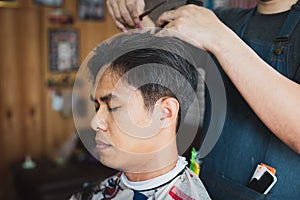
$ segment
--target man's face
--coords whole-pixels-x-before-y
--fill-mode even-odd
[[[96,148],[102,163],[110,167],[124,171],[129,170],[140,164],[141,160],[135,158],[140,157],[147,158],[146,156],[161,149],[166,143],[161,136],[160,131],[163,124],[161,119],[159,106],[155,106],[152,113],[145,108],[144,101],[141,92],[135,88],[119,81],[107,71],[99,77],[98,77],[94,93],[92,97],[95,104],[96,113],[91,122],[91,126],[96,132]]]

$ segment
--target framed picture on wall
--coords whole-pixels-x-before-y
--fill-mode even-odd
[[[18,4],[19,0],[0,0],[0,7],[8,7],[13,8],[14,7],[18,7],[19,3]]]
[[[50,6],[55,6],[53,7],[62,6],[63,2],[63,0],[33,0],[35,4]]]
[[[100,20],[104,19],[105,13],[105,4],[104,0],[78,0],[78,18],[82,20]]]
[[[49,68],[50,72],[60,72],[73,71],[78,69],[80,64],[79,57],[79,33],[77,29],[49,29]]]

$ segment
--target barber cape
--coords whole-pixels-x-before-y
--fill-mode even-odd
[[[165,174],[155,178],[149,180],[143,181],[133,182],[128,180],[124,173],[119,173],[114,176],[108,178],[101,183],[92,188],[88,193],[84,191],[80,193],[73,195],[70,200],[108,200],[112,199],[117,200],[164,200],[206,200],[210,198],[203,184],[197,175],[190,170],[186,167],[187,163],[184,157],[179,157],[177,163],[174,169]]]

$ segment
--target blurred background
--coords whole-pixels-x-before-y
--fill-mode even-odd
[[[6,200],[39,199],[67,199],[73,193],[81,189],[83,185],[88,185],[116,172],[103,166],[88,153],[78,139],[72,115],[71,104],[72,88],[76,72],[86,55],[99,43],[119,32],[108,13],[104,0],[0,0],[0,157],[0,199]],[[251,6],[255,5],[256,0],[232,1],[227,0],[221,1],[204,1],[206,7],[225,6]],[[153,5],[160,0],[146,1],[146,7]],[[178,5],[183,5],[187,1],[177,0]],[[157,17],[159,13],[152,13]]]
[[[15,186],[22,187],[28,186],[26,190],[37,189],[38,185],[45,185],[42,179],[54,179],[54,172],[65,174],[62,164],[64,160],[60,157],[71,155],[59,155],[60,151],[68,141],[75,142],[76,132],[71,111],[71,92],[76,71],[87,54],[100,42],[119,32],[106,10],[104,1],[50,0],[9,0],[0,2],[0,138],[0,199],[16,199],[19,192]],[[45,169],[36,174],[34,172],[40,169],[43,165]],[[44,177],[40,177],[47,172],[42,171],[44,170],[52,173]],[[27,156],[28,166],[22,166]],[[16,176],[22,176],[24,173],[28,177],[20,177],[16,180]],[[36,184],[29,187],[30,180]],[[25,182],[16,186],[16,181]],[[30,156],[35,163],[30,164]],[[52,180],[53,187],[58,183]],[[35,180],[38,175],[41,180]],[[67,151],[75,147],[68,147]],[[46,164],[50,166],[48,170]],[[57,197],[52,199],[61,199]],[[29,180],[22,180],[28,178]]]

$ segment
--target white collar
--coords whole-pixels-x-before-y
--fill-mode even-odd
[[[121,181],[129,188],[137,191],[148,190],[158,187],[166,183],[174,178],[184,169],[187,164],[186,158],[179,156],[175,167],[170,171],[165,174],[162,175],[149,180],[141,181],[129,181],[124,173],[122,173],[121,177]]]

